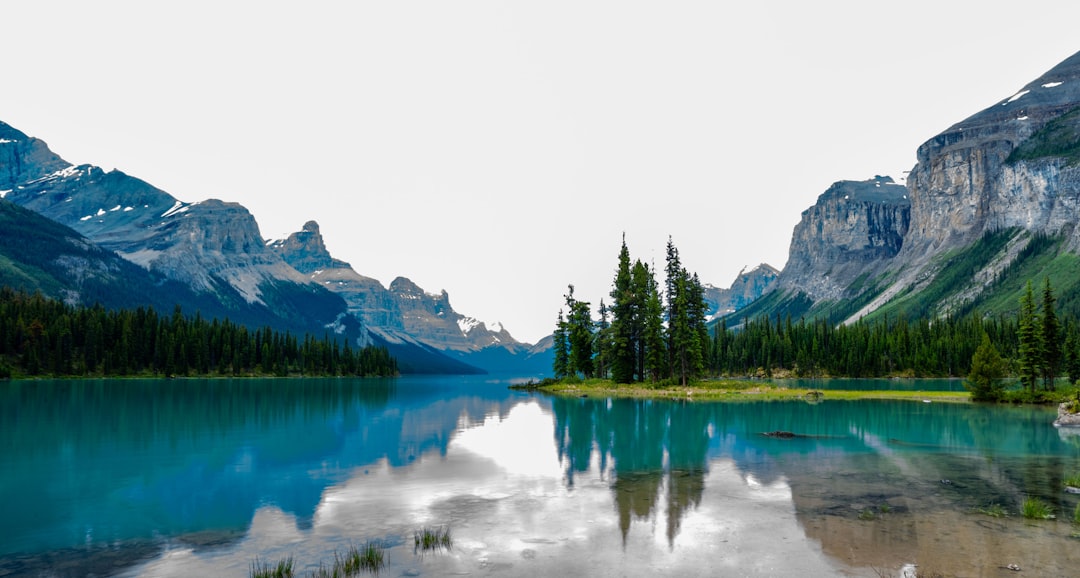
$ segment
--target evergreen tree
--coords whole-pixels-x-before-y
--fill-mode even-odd
[[[595,376],[602,378],[606,378],[610,370],[608,366],[611,353],[611,328],[609,320],[609,310],[602,298],[598,310],[600,318],[595,327],[594,347],[595,357],[594,362]]]
[[[634,346],[634,373],[636,381],[644,381],[647,377],[647,358],[652,350],[647,340],[647,328],[651,320],[649,316],[649,299],[655,285],[655,279],[650,268],[641,261],[636,259],[631,270],[631,285],[634,298],[633,303],[631,323],[631,333]],[[664,346],[661,344],[661,352]]]
[[[1055,381],[1061,365],[1063,354],[1061,340],[1061,330],[1055,309],[1055,300],[1049,278],[1046,276],[1042,295],[1041,339],[1043,346],[1042,373],[1045,390],[1053,390]]]
[[[1001,381],[1005,374],[1005,363],[998,351],[992,344],[988,335],[984,333],[981,344],[976,350],[971,362],[971,368],[964,385],[971,392],[973,401],[995,401],[999,399],[1004,388]]]
[[[1076,330],[1068,330],[1065,342],[1064,356],[1066,373],[1071,384],[1075,384],[1080,378],[1080,344]]]
[[[567,334],[569,349],[569,375],[580,372],[585,379],[593,376],[593,323],[591,318],[590,303],[574,299],[574,285],[568,285],[568,293],[565,297],[568,311],[567,324]]]
[[[1032,285],[1029,280],[1024,294],[1020,300],[1020,310],[1018,314],[1018,352],[1019,370],[1022,384],[1034,394],[1037,381],[1042,372],[1043,352],[1042,333],[1040,329],[1040,321],[1037,315]]]
[[[684,385],[702,372],[704,357],[708,335],[705,325],[705,314],[704,292],[696,275],[692,275],[680,264],[677,250],[669,236],[667,251],[668,259],[666,270],[669,277],[666,281],[668,293],[668,356],[672,377],[677,377],[680,383]]]
[[[647,378],[653,381],[658,381],[668,374],[667,353],[665,346],[663,319],[663,306],[659,290],[659,286],[651,269],[646,269],[648,273],[647,293],[644,311],[643,342],[645,348],[643,378]]]
[[[629,252],[625,240],[624,234],[615,277],[610,295],[612,299],[611,311],[612,315],[609,363],[611,378],[617,383],[631,383],[634,379],[637,345],[634,334],[636,302],[633,292]]]

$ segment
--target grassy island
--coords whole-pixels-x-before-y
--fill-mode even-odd
[[[726,379],[692,381],[689,385],[619,384],[607,379],[572,379],[560,380],[546,379],[540,382],[511,386],[515,390],[534,391],[563,397],[638,398],[695,401],[729,401],[794,400],[799,399],[813,402],[822,400],[899,399],[963,402],[970,400],[969,392],[875,390],[871,391],[821,390],[782,387],[767,381]]]

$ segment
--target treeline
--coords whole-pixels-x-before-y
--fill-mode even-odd
[[[921,318],[887,318],[872,322],[861,321],[848,325],[834,325],[823,319],[810,321],[763,317],[744,320],[737,329],[729,328],[724,319],[714,328],[708,358],[708,371],[714,375],[774,375],[784,373],[800,377],[883,377],[903,375],[915,377],[966,377],[971,373],[973,357],[985,340],[987,352],[1002,361],[996,378],[1012,375],[1018,376],[1029,391],[1034,392],[1037,381],[1041,381],[1045,390],[1052,390],[1056,379],[1066,375],[1072,383],[1080,378],[1080,324],[1070,317],[1058,319],[1052,287],[1046,280],[1040,302],[1034,298],[1030,282],[1022,299],[1019,314],[1014,317],[986,318],[974,313],[959,317]]]
[[[1017,345],[1016,322],[1006,319],[982,319],[974,314],[959,318],[945,317],[932,320],[921,318],[912,320],[902,317],[871,322],[860,321],[847,325],[834,325],[823,319],[812,320],[772,319],[765,317],[744,320],[738,329],[729,328],[723,319],[714,329],[708,361],[710,374],[718,375],[743,375],[788,373],[798,377],[882,377],[902,375],[917,377],[946,377],[965,376],[970,371],[971,359],[985,332],[1007,358],[1015,354]]]
[[[24,293],[0,287],[0,378],[14,375],[37,376],[126,376],[130,375],[179,376],[283,376],[296,375],[319,376],[389,376],[397,374],[396,362],[385,348],[370,346],[356,349],[325,336],[321,340],[309,335],[302,338],[267,327],[255,330],[224,320],[206,321],[198,312],[192,317],[184,316],[178,306],[171,315],[160,315],[150,307],[127,310],[109,310],[102,307],[74,307],[41,295]]]

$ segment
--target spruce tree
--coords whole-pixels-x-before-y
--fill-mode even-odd
[[[569,292],[565,297],[568,310],[567,324],[568,330],[569,358],[569,374],[580,372],[585,379],[593,376],[593,323],[591,318],[590,303],[576,300],[573,295],[574,291],[573,285],[568,285]]]
[[[1055,299],[1049,278],[1045,277],[1042,302],[1041,340],[1043,345],[1042,373],[1044,385],[1044,389],[1052,391],[1059,370],[1062,362],[1061,328],[1055,310]]]
[[[643,379],[647,377],[653,381],[658,381],[668,373],[667,359],[668,359],[664,338],[663,313],[663,306],[659,290],[659,286],[651,269],[647,269],[647,292],[644,310],[643,337],[642,341],[645,349]]]
[[[636,364],[635,359],[637,348],[634,335],[635,300],[633,293],[630,258],[624,234],[615,277],[610,295],[612,299],[611,311],[612,315],[609,363],[612,380],[618,383],[629,383],[633,381]]]
[[[562,379],[569,375],[569,348],[567,330],[567,326],[564,316],[563,310],[560,309],[556,326],[553,336],[554,359],[553,364],[553,374],[556,379]]]
[[[595,327],[594,347],[593,348],[595,353],[594,366],[595,376],[602,378],[606,378],[610,370],[608,366],[611,353],[611,328],[609,320],[609,309],[601,298],[598,313],[600,318]]]
[[[1003,388],[1000,380],[1005,376],[1005,364],[998,351],[991,342],[988,334],[984,333],[981,344],[976,350],[971,363],[971,368],[964,385],[971,392],[973,401],[996,401],[1000,398]]]
[[[1037,314],[1032,285],[1028,280],[1025,292],[1020,300],[1020,309],[1018,313],[1018,352],[1019,370],[1022,384],[1033,393],[1038,379],[1042,372],[1043,354],[1042,333],[1040,329],[1040,320]]]
[[[1067,337],[1065,341],[1064,357],[1065,369],[1066,373],[1071,384],[1075,384],[1080,378],[1080,345],[1076,331],[1071,329],[1066,331]]]

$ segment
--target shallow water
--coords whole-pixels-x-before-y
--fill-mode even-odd
[[[385,545],[388,565],[379,575],[477,575],[900,576],[905,568],[948,575],[997,576],[1016,563],[1029,575],[1068,576],[1080,560],[1071,520],[1080,498],[1063,492],[1063,477],[1080,472],[1080,438],[1052,428],[1053,410],[914,401],[713,403],[551,398],[508,390],[505,379],[420,377],[394,380],[184,380],[15,382],[0,385],[0,495],[5,496],[5,515],[0,521],[0,575],[247,576],[252,562],[292,557],[301,573],[314,570],[351,546],[375,540]],[[415,553],[413,532],[425,528],[449,528],[454,542],[449,550]],[[1051,503],[1057,520],[1033,522],[1018,516],[1019,502],[1030,494]],[[995,519],[978,511],[998,503],[1013,515]],[[780,430],[798,434],[790,439],[762,435]]]

